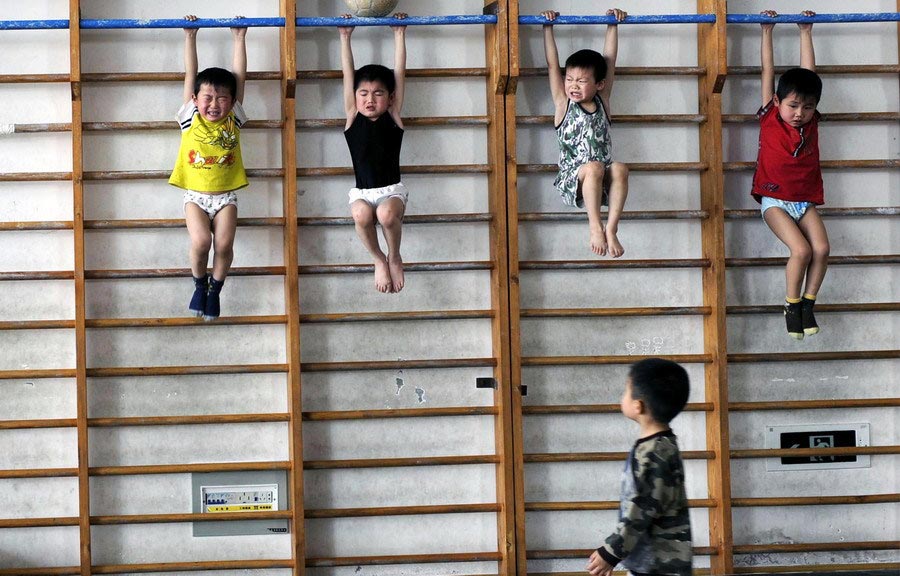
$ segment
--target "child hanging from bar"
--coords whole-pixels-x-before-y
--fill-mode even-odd
[[[401,230],[408,194],[401,180],[399,160],[404,128],[400,113],[404,100],[406,59],[405,26],[393,26],[395,49],[394,71],[382,65],[370,64],[355,70],[351,44],[352,26],[338,27],[340,33],[344,105],[346,115],[345,136],[351,155],[355,176],[355,187],[349,191],[349,203],[357,234],[374,260],[375,289],[382,293],[398,293],[404,286],[404,272],[400,252]],[[381,225],[388,251],[387,256],[381,249],[376,231],[376,222]],[[394,18],[403,19],[408,16],[404,13],[395,13]]]
[[[617,24],[607,25],[603,55],[593,50],[587,49],[576,51],[566,60],[564,76],[560,69],[558,53],[553,30],[553,21],[559,16],[558,12],[548,10],[541,13],[548,22],[543,26],[545,54],[548,68],[551,93],[555,107],[554,122],[560,148],[559,171],[554,183],[565,205],[585,208],[588,216],[590,249],[596,254],[618,258],[625,252],[617,237],[618,223],[628,194],[628,168],[624,163],[613,162],[609,125],[610,97],[614,79],[618,45]],[[628,14],[620,9],[611,9],[606,12],[620,23]],[[601,215],[601,205],[609,206],[607,223],[604,230]]]
[[[197,28],[185,28],[185,75],[182,104],[177,116],[182,131],[180,149],[169,183],[185,190],[183,197],[184,214],[190,238],[190,263],[195,287],[189,306],[190,313],[207,321],[215,320],[220,314],[220,293],[233,260],[233,247],[237,216],[237,198],[235,191],[248,185],[241,154],[240,130],[247,118],[242,106],[246,73],[246,27],[233,27],[233,71],[217,68],[207,68],[199,73],[196,44]],[[206,273],[211,246],[214,250],[212,276]],[[197,16],[187,15],[185,20],[196,21]]]
[[[752,195],[761,205],[762,217],[777,238],[789,248],[790,254],[785,271],[786,291],[784,313],[788,334],[797,340],[820,331],[813,313],[813,306],[825,274],[830,248],[827,233],[816,206],[824,203],[823,183],[819,161],[818,134],[819,113],[816,108],[821,96],[822,82],[816,73],[811,23],[800,23],[800,68],[789,69],[780,77],[776,91],[774,78],[773,23],[763,23],[761,37],[761,83],[762,107],[757,113],[760,123],[758,160],[752,186]],[[776,18],[776,11],[766,10],[762,15]],[[815,12],[805,11],[803,16],[814,16]],[[805,291],[800,296],[805,277]]]

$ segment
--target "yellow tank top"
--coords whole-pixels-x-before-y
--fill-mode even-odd
[[[184,189],[213,194],[236,190],[247,186],[248,182],[242,160],[240,144],[240,128],[246,120],[246,116],[240,104],[236,101],[232,110],[225,119],[215,122],[209,122],[202,117],[193,103],[187,102],[179,112],[178,119],[182,129],[181,143],[175,166],[168,183]]]

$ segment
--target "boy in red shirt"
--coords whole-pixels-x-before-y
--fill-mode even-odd
[[[822,175],[819,163],[818,130],[819,112],[815,109],[821,97],[822,81],[814,72],[815,60],[810,23],[799,23],[801,67],[788,70],[781,77],[775,90],[772,24],[762,24],[761,58],[762,70],[762,107],[757,114],[760,121],[759,153],[753,182],[752,195],[761,205],[761,211],[766,224],[791,251],[786,268],[786,299],[784,311],[788,334],[797,340],[820,331],[812,311],[816,296],[825,275],[830,248],[826,230],[816,206],[824,203]],[[770,17],[778,16],[772,9],[760,13]],[[803,16],[814,16],[815,12],[805,11]],[[805,291],[801,295],[805,277]]]

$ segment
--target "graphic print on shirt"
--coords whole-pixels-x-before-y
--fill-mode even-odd
[[[194,140],[200,143],[217,147],[227,151],[233,150],[238,145],[238,140],[234,117],[230,116],[219,125],[214,124],[200,123],[194,131]],[[235,160],[233,154],[228,153],[220,156],[212,155],[204,157],[199,150],[192,149],[188,150],[188,162],[194,169],[211,169],[215,166],[231,166]]]

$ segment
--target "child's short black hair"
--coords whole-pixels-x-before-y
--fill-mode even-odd
[[[784,72],[779,79],[776,92],[778,99],[782,100],[787,97],[792,93],[796,93],[799,98],[813,98],[817,104],[821,98],[822,88],[822,82],[820,77],[813,71],[803,68],[793,68]]]
[[[600,53],[590,49],[582,49],[569,56],[565,63],[565,67],[567,70],[571,68],[581,68],[593,71],[597,84],[606,78],[607,72],[607,63],[604,57]]]
[[[227,70],[220,68],[212,67],[202,71],[196,76],[194,87],[194,96],[199,93],[203,84],[208,84],[216,88],[224,88],[229,90],[233,99],[236,95],[237,91],[237,80],[233,73]]]
[[[667,424],[682,411],[687,402],[689,394],[689,379],[687,373],[683,367],[673,361],[657,358],[650,358],[632,364],[629,373],[631,384],[631,398],[643,401],[654,420],[662,424]]]
[[[360,68],[355,72],[354,79],[354,91],[358,88],[359,84],[363,82],[379,82],[383,84],[387,90],[389,94],[395,93],[396,83],[394,74],[392,70],[382,65],[376,64],[369,64]]]

